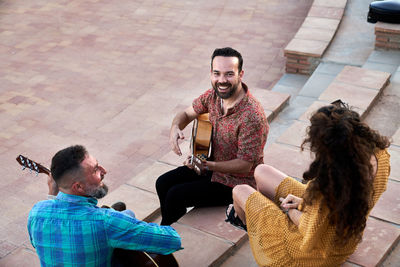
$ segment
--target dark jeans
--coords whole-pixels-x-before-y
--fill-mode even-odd
[[[170,225],[175,222],[186,213],[186,208],[194,206],[197,207],[201,207],[227,205],[233,202],[232,197],[232,188],[217,182],[211,182],[211,172],[204,176],[199,176],[192,170],[185,166],[182,166],[168,172],[159,177],[156,182],[156,189],[160,201],[162,220],[160,225]]]

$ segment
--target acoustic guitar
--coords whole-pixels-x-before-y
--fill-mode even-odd
[[[162,255],[153,253],[148,253],[140,251],[128,250],[116,248],[113,253],[112,259],[111,266],[120,267],[177,267],[179,266],[173,254],[166,255]],[[18,163],[22,166],[22,170],[27,169],[36,174],[36,176],[40,173],[50,175],[51,171],[47,168],[40,164],[24,156],[20,155],[16,159]]]
[[[212,125],[209,119],[209,113],[199,114],[198,118],[194,120],[192,131],[191,144],[191,162],[195,171],[199,175],[203,175],[207,170],[203,162],[209,158],[211,154]]]

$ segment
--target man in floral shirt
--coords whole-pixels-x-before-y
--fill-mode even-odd
[[[205,176],[197,175],[188,159],[184,162],[185,166],[179,167],[160,176],[156,183],[157,193],[160,201],[162,218],[161,225],[169,225],[175,222],[186,213],[186,207],[198,207],[224,205],[232,204],[232,188],[239,184],[248,184],[255,187],[254,170],[257,165],[263,163],[263,150],[266,142],[269,126],[262,106],[250,93],[246,85],[242,81],[244,71],[242,70],[243,60],[239,52],[229,47],[214,50],[211,61],[211,83],[213,88],[208,90],[193,101],[192,106],[178,113],[173,120],[170,132],[170,144],[173,151],[178,155],[182,155],[178,143],[178,139],[185,139],[182,130],[202,113],[209,113],[209,118],[213,128],[212,145],[212,153],[210,159],[204,163],[205,169],[209,170]]]

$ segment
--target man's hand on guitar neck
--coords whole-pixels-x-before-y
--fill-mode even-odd
[[[49,174],[47,180],[48,188],[49,190],[48,195],[51,195],[56,196],[58,194],[59,190],[58,186],[54,180],[51,174]]]

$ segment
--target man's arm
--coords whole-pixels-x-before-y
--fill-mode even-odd
[[[199,114],[197,114],[194,110],[192,106],[187,107],[185,110],[178,113],[174,118],[171,127],[170,132],[170,136],[169,141],[171,148],[177,155],[181,156],[183,154],[182,153],[179,147],[178,141],[179,139],[183,140],[185,138],[183,133],[182,130],[192,121],[196,118],[197,118]]]
[[[213,161],[206,161],[205,165],[210,171],[214,171],[224,173],[248,173],[251,169],[253,165],[253,162],[249,162],[244,160],[238,159],[232,159],[234,160],[224,161],[217,161],[219,162]]]
[[[107,218],[106,227],[107,235],[112,246],[116,248],[121,248],[125,249],[143,251],[151,253],[163,254],[164,255],[169,254],[181,249],[181,239],[178,233],[170,226],[163,226],[153,223],[147,223],[122,214],[115,214],[115,213]]]

